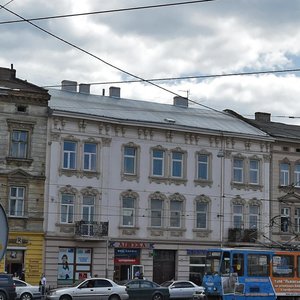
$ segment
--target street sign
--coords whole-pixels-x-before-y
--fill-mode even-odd
[[[1,204],[0,205],[0,229],[1,227],[0,234],[0,260],[2,259],[6,251],[8,240],[8,223],[6,214]]]

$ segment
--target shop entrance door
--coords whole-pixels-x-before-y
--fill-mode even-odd
[[[24,268],[24,251],[22,250],[8,250],[6,251],[5,262],[5,269],[7,273],[20,277]]]
[[[175,278],[175,265],[176,251],[172,250],[153,250],[153,281],[159,284],[163,283],[165,281],[170,280]]]

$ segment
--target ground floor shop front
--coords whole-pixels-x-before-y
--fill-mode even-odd
[[[43,255],[44,251],[44,233],[14,232],[9,232],[9,237],[7,249],[4,257],[1,261],[0,267],[0,271],[12,274],[22,279],[25,279],[28,283],[36,285],[39,281],[43,270],[43,263],[44,259]]]
[[[52,287],[67,285],[71,285],[76,281],[95,276],[111,278],[117,282],[133,278],[139,274],[143,273],[143,277],[158,283],[173,279],[188,279],[200,285],[204,272],[206,247],[197,245],[182,245],[170,244],[163,242],[129,241],[117,240],[87,241],[62,240],[58,241],[54,238],[50,238],[45,240],[45,255],[44,268],[46,275],[48,284]]]

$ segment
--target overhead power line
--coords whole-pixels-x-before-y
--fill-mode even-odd
[[[134,7],[106,10],[90,12],[80,13],[68,14],[52,16],[39,17],[35,18],[31,18],[18,20],[14,20],[4,21],[0,22],[0,25],[7,24],[24,22],[33,21],[37,21],[53,19],[66,18],[83,16],[92,15],[102,14],[113,13],[130,11],[137,10],[151,9],[169,7],[173,6],[177,6],[191,4],[195,4],[199,3],[217,1],[215,0],[193,0],[195,1],[190,1],[178,2],[153,5]]]
[[[112,81],[94,82],[88,84],[92,85],[116,84],[137,83],[146,81],[147,82],[164,81],[183,80],[200,79],[215,78],[222,77],[243,76],[259,75],[270,74],[287,73],[300,72],[300,68],[297,68],[293,69],[272,70],[260,71],[247,72],[227,73],[222,74],[200,75],[184,76],[174,77],[154,78],[148,79],[138,80],[140,79],[130,80]],[[61,87],[61,84],[57,85],[47,85],[43,86],[44,88]]]
[[[0,5],[0,9],[1,8],[16,16],[26,22],[45,33],[66,44],[92,57],[98,60],[112,68],[113,68],[129,76],[139,80],[139,81],[147,83],[164,91],[172,94],[176,96],[182,97],[182,96],[166,88],[156,84],[143,78],[123,69],[109,62],[90,52],[72,43],[45,29],[26,19],[20,15],[10,10],[2,5]],[[208,109],[219,112],[220,113],[224,113],[221,111],[217,110],[213,108],[199,103],[190,99],[186,98],[188,101]],[[202,2],[207,1],[216,1],[214,0],[202,0]],[[201,2],[201,0],[198,1]]]

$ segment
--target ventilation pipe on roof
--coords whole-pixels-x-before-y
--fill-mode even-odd
[[[118,87],[113,87],[113,86],[109,88],[109,97],[120,98],[120,93],[121,89]]]
[[[174,106],[183,107],[187,108],[188,106],[188,99],[184,97],[179,96],[175,96],[173,99],[173,104]]]
[[[90,84],[85,84],[81,83],[80,85],[79,83],[79,93],[88,94],[90,94]]]
[[[269,113],[259,112],[255,112],[255,120],[257,121],[266,122],[270,122],[271,120],[271,114]]]
[[[77,92],[77,83],[76,81],[64,80],[60,83],[62,84],[61,87],[62,90],[72,92]]]

